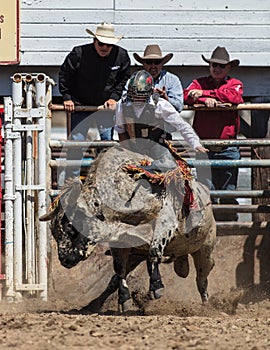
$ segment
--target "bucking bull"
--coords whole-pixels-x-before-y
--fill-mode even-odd
[[[72,179],[61,191],[60,195],[52,204],[49,213],[44,215],[40,220],[51,220],[50,229],[57,243],[59,260],[64,267],[70,268],[89,257],[97,244],[103,244],[108,246],[108,252],[112,255],[115,274],[95,306],[98,310],[108,297],[118,289],[118,305],[120,311],[125,311],[130,307],[131,297],[126,280],[128,274],[138,266],[142,261],[146,261],[150,278],[149,294],[152,299],[161,297],[164,288],[159,270],[159,262],[149,256],[149,250],[153,236],[153,228],[162,211],[165,217],[161,218],[163,262],[173,262],[176,274],[182,277],[187,277],[189,270],[187,255],[191,254],[195,263],[197,287],[203,303],[208,300],[207,281],[208,276],[214,265],[212,253],[216,239],[216,226],[211,207],[209,193],[203,184],[198,183],[193,187],[204,206],[201,223],[189,231],[186,230],[187,212],[178,188],[184,189],[184,181],[179,184],[177,190],[165,189],[157,183],[149,182],[145,177],[128,173],[125,167],[129,164],[138,164],[142,159],[142,155],[123,148],[118,145],[101,153],[90,168],[83,183],[79,178]],[[177,213],[177,227],[171,225],[169,215],[161,209],[171,201]]]

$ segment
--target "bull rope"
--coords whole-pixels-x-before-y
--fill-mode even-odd
[[[189,184],[190,181],[194,179],[191,169],[188,163],[183,159],[181,155],[172,145],[168,140],[164,140],[164,144],[170,152],[177,163],[175,169],[169,170],[165,172],[158,172],[156,171],[152,172],[144,168],[146,166],[151,166],[152,162],[145,159],[140,161],[139,165],[135,165],[129,164],[123,166],[123,170],[130,174],[135,180],[145,177],[150,183],[161,185],[165,187],[173,181],[174,184],[177,191],[184,199],[183,204],[189,206],[194,202],[194,197],[193,192]],[[185,184],[184,189],[179,185],[184,181]]]

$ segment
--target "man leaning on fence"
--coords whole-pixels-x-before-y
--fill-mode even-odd
[[[158,93],[160,97],[170,102],[178,112],[181,112],[183,108],[183,90],[181,82],[178,76],[168,71],[163,66],[170,61],[173,57],[173,53],[169,53],[164,56],[160,48],[157,44],[146,45],[143,56],[138,55],[140,54],[134,53],[133,55],[136,60],[143,65],[143,69],[149,73],[154,79],[154,92]]]
[[[59,88],[60,92],[63,96],[64,107],[67,112],[72,112],[71,117],[71,139],[79,141],[85,140],[90,125],[96,125],[98,129],[101,140],[111,140],[113,135],[114,115],[115,102],[120,99],[124,86],[130,75],[130,59],[127,51],[116,44],[121,40],[122,36],[115,36],[114,25],[107,23],[102,23],[97,26],[95,34],[90,29],[86,29],[87,33],[93,36],[93,43],[83,45],[74,47],[65,59],[60,69],[59,76]],[[75,112],[74,110],[76,105],[93,106],[104,106],[106,110],[97,112],[91,115],[91,112]],[[82,154],[71,150],[67,158],[79,160],[82,158]],[[70,175],[76,175],[74,172]]]
[[[210,75],[193,80],[191,84],[184,90],[184,99],[186,104],[190,105],[201,104],[210,107],[222,106],[222,104],[238,104],[243,102],[242,93],[243,95],[243,83],[239,80],[229,76],[229,72],[233,67],[237,67],[240,62],[238,59],[231,60],[226,48],[222,47],[217,47],[213,52],[210,58],[206,58],[202,55],[203,60],[209,64]],[[193,127],[201,139],[219,139],[223,140],[236,138],[239,131],[240,123],[240,119],[237,110],[227,110],[226,107],[214,111],[208,110],[196,111],[194,116]],[[236,167],[216,168],[211,168],[211,179],[207,179],[199,178],[200,181],[206,182],[212,190],[235,190],[237,186],[238,170]],[[210,151],[208,154],[209,159],[224,160],[236,160],[240,159],[240,152],[238,147],[216,146],[212,147],[208,147]],[[238,216],[235,212],[230,217],[227,213],[225,217],[215,217],[220,220],[233,221],[237,220]],[[227,204],[239,204],[235,198],[220,198],[220,203]],[[202,176],[198,170],[198,177]],[[215,199],[214,202],[219,202]]]

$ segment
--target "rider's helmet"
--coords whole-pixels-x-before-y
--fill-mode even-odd
[[[145,70],[141,70],[132,74],[129,81],[127,95],[128,99],[134,102],[138,102],[147,103],[153,91],[154,85],[154,80],[152,76],[146,71]]]

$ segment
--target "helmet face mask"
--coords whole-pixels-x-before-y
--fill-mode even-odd
[[[129,100],[133,102],[142,103],[147,103],[153,91],[154,83],[153,77],[147,72],[143,70],[136,72],[131,76],[128,86],[128,90],[127,95]]]

